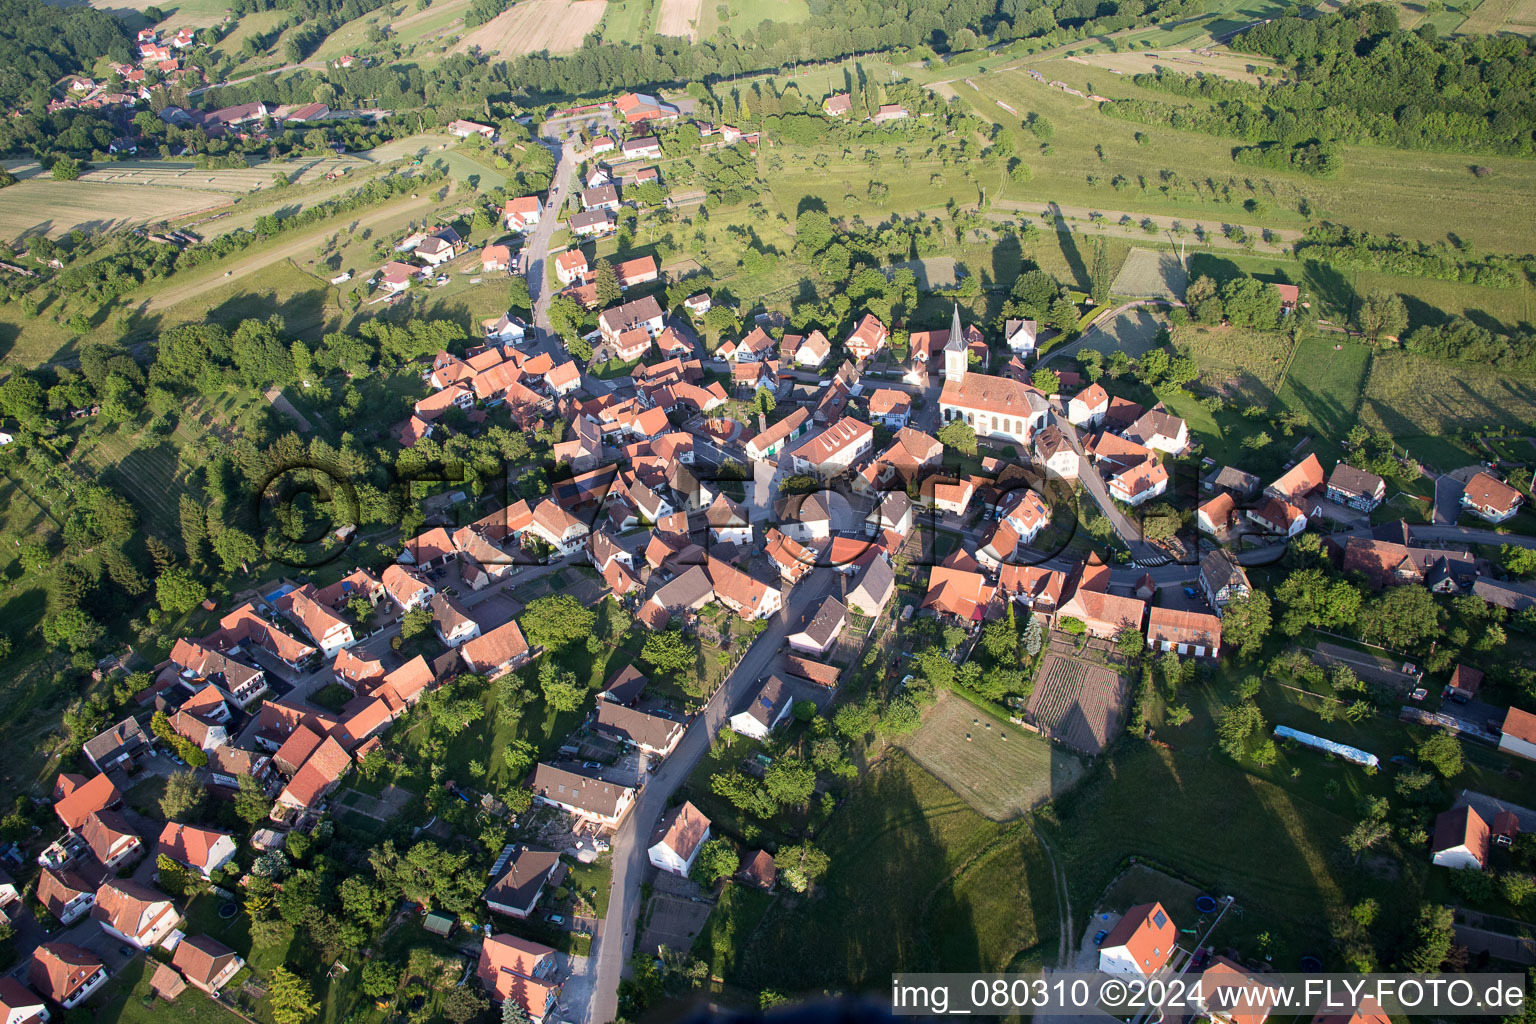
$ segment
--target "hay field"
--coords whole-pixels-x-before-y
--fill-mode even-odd
[[[160,185],[128,186],[121,182],[95,183],[87,176],[76,182],[57,182],[45,177],[26,180],[0,191],[0,238],[13,239],[43,234],[58,238],[77,228],[89,232],[120,230],[157,221],[185,216],[227,204],[231,198],[228,193]]]
[[[1115,295],[1140,298],[1162,298],[1181,301],[1188,282],[1188,273],[1178,257],[1170,252],[1156,251],[1137,247],[1131,250],[1114,280],[1111,291]]]
[[[1219,50],[1163,49],[1154,51],[1108,52],[1075,55],[1065,59],[1071,62],[1124,75],[1147,74],[1162,70],[1190,75],[1207,74],[1256,84],[1265,76],[1284,76],[1284,70],[1265,58]]]
[[[697,39],[702,5],[701,0],[659,0],[656,27],[656,33],[661,35],[688,38],[691,42]]]
[[[127,11],[142,12],[150,6],[159,6],[163,12],[170,11],[171,15],[162,24],[177,27],[203,28],[220,24],[225,18],[227,9],[227,0],[179,0],[174,4],[156,3],[156,0],[91,0],[90,6],[113,13]]]
[[[897,741],[910,756],[983,815],[995,821],[1007,821],[1021,816],[1039,803],[1068,790],[1083,773],[1079,760],[1051,746],[1039,737],[1009,723],[994,719],[962,698],[944,694],[926,716],[919,730]]]
[[[552,53],[569,53],[578,49],[583,38],[597,27],[605,11],[607,0],[525,0],[490,21],[468,32],[453,49],[456,53],[478,48],[482,53],[504,57],[547,50]]]

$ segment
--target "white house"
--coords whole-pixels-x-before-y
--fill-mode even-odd
[[[740,544],[749,544],[753,537],[753,529],[747,516],[741,506],[722,492],[706,510],[706,519],[709,525],[711,539],[717,543]]]
[[[1467,869],[1483,870],[1487,866],[1490,844],[1490,827],[1471,806],[1462,806],[1441,813],[1436,818],[1432,842],[1432,864],[1458,870]]]
[[[649,862],[661,870],[684,876],[689,874],[700,849],[710,836],[710,821],[690,802],[686,801],[681,805],[673,808],[662,817],[653,835],[648,851]]]
[[[851,417],[844,417],[815,436],[803,442],[790,453],[794,473],[830,478],[850,470],[859,459],[872,449],[874,437],[873,427]]]
[[[157,855],[164,854],[181,864],[193,868],[206,877],[225,865],[236,853],[237,845],[232,835],[172,822],[165,825],[159,837]]]
[[[546,499],[535,508],[528,531],[546,542],[562,556],[568,556],[584,548],[589,531],[588,526],[572,516],[552,500]]]
[[[730,717],[729,724],[734,731],[758,740],[766,740],[769,734],[791,714],[793,702],[786,683],[776,675],[771,675],[756,689],[745,708]]]
[[[1099,970],[1109,974],[1149,977],[1155,974],[1167,963],[1175,948],[1177,929],[1160,903],[1155,902],[1130,908],[1104,939],[1099,949]]]
[[[824,655],[837,640],[847,622],[847,609],[836,597],[829,595],[816,608],[807,612],[787,638],[792,649],[802,653]]]
[[[1096,429],[1102,424],[1109,405],[1109,396],[1101,385],[1094,383],[1073,396],[1068,403],[1068,421],[1077,427]]]
[[[1010,319],[1005,322],[1004,341],[1008,348],[1015,353],[1027,355],[1035,351],[1037,343],[1037,321]]]
[[[1536,715],[1511,707],[1507,711],[1502,727],[1502,733],[1499,745],[1500,750],[1526,759],[1536,761]]]

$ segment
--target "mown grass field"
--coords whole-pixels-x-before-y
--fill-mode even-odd
[[[817,893],[809,898],[782,894],[752,935],[751,944],[722,958],[727,984],[750,991],[770,988],[788,993],[832,990],[857,991],[884,989],[897,970],[997,970],[1038,961],[1041,946],[1054,951],[1057,923],[1053,884],[1039,848],[1024,825],[1003,826],[987,820],[902,753],[892,752],[861,781],[817,838],[831,858],[831,869]]]
[[[1323,333],[1304,340],[1297,348],[1279,396],[1285,406],[1306,414],[1319,432],[1337,442],[1356,422],[1367,372],[1371,365],[1372,353],[1368,347],[1335,334]]]
[[[326,38],[311,59],[330,61],[350,53],[368,53],[375,47],[367,42],[369,28],[375,25],[387,28],[391,40],[409,49],[428,43],[444,41],[462,31],[462,19],[469,5],[467,0],[434,0],[431,6],[421,12],[412,8],[399,18],[392,18],[388,7],[348,22]]]
[[[1190,324],[1177,329],[1175,347],[1196,359],[1204,382],[1230,396],[1240,396],[1251,403],[1266,404],[1273,398],[1292,347],[1289,337],[1277,332],[1260,332],[1232,326]]]
[[[897,745],[983,815],[995,821],[1009,821],[1021,816],[1037,804],[1068,789],[1082,773],[1081,761],[1036,736],[991,715],[962,698],[945,695],[925,715],[922,727],[897,741]]]
[[[605,10],[599,31],[604,40],[619,43],[639,43],[652,31],[655,14],[655,0],[610,0]]]
[[[714,35],[721,26],[728,26],[736,36],[746,29],[754,29],[764,21],[795,24],[805,21],[810,15],[808,0],[729,0],[723,3],[712,0],[702,0],[698,34],[698,39],[707,39]]]

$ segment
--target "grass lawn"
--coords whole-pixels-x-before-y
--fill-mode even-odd
[[[693,945],[691,954],[709,964],[711,978],[724,978],[736,970],[758,927],[778,897],[751,886],[732,883],[725,886],[720,897]]]
[[[813,897],[781,895],[745,948],[717,952],[728,983],[750,990],[770,988],[786,992],[883,989],[896,970],[999,970],[1034,959],[1039,947],[1053,948],[1057,925],[1052,883],[1038,847],[1024,825],[1004,826],[986,820],[903,754],[893,753],[862,779],[817,839],[831,857],[831,870]],[[711,929],[712,942],[720,940],[721,930]]]
[[[1195,358],[1201,371],[1202,382],[1248,404],[1267,405],[1272,400],[1292,347],[1291,339],[1278,332],[1261,332],[1234,326],[1209,326],[1192,323],[1177,329],[1175,343],[1178,350]]]
[[[734,35],[739,36],[743,31],[756,28],[764,21],[798,24],[811,16],[808,0],[730,0],[724,3],[713,0],[702,0],[697,37],[702,41],[714,35],[722,25],[729,27]]]
[[[1364,390],[1360,419],[1367,427],[1389,431],[1419,459],[1445,471],[1473,461],[1475,450],[1469,441],[1472,433],[1495,426],[1523,427],[1536,418],[1536,381],[1516,379],[1502,370],[1487,365],[1445,362],[1400,351],[1386,351],[1375,354]]]
[[[229,1011],[217,1004],[202,992],[189,986],[173,1003],[166,1003],[153,995],[150,985],[156,961],[148,957],[138,957],[110,980],[105,988],[94,996],[88,1010],[89,1019],[106,1024],[156,1024],[168,1018],[182,1024],[228,1024],[233,1019]]]
[[[651,34],[655,5],[653,0],[610,0],[605,10],[599,31],[604,41],[619,43],[639,43]]]
[[[1314,428],[1325,438],[1339,441],[1357,421],[1364,382],[1371,365],[1372,352],[1368,346],[1331,334],[1320,334],[1299,343],[1278,397],[1287,408],[1307,414]]]

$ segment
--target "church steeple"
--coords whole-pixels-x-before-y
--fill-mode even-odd
[[[967,368],[968,354],[957,302],[953,308],[952,320],[948,339],[944,348],[945,372],[945,381],[960,382],[964,378]]]

